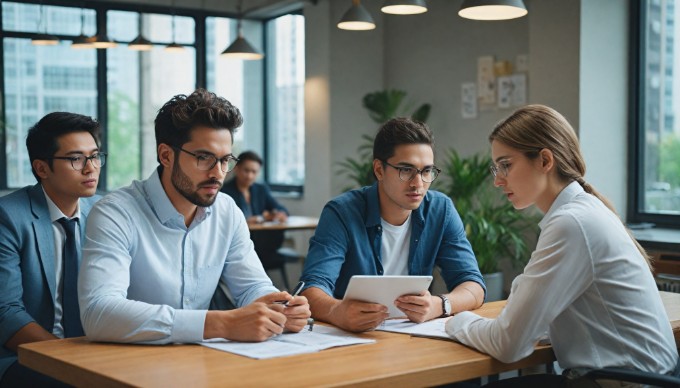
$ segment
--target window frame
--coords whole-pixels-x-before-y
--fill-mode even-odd
[[[630,108],[628,145],[628,184],[627,221],[632,224],[645,223],[651,223],[659,227],[672,228],[680,228],[680,215],[675,215],[645,212],[644,207],[644,191],[645,181],[644,177],[645,145],[645,121],[644,110],[646,99],[645,92],[646,49],[644,45],[646,41],[647,14],[646,9],[649,0],[630,2],[630,57],[629,102]]]
[[[193,18],[195,23],[195,40],[193,45],[187,45],[195,48],[196,56],[195,61],[196,71],[195,88],[206,87],[207,83],[206,32],[206,17],[220,17],[234,19],[239,18],[237,13],[200,10],[191,10],[176,8],[174,14]],[[97,31],[106,31],[107,10],[173,15],[166,7],[151,5],[85,1],[61,0],[54,0],[47,5],[89,9],[96,13]],[[101,125],[102,137],[102,148],[105,149],[108,141],[108,107],[107,98],[108,94],[107,75],[107,50],[97,50],[96,80],[97,90],[97,118]],[[0,150],[0,166],[6,166],[0,173],[0,191],[18,189],[8,187],[8,182],[6,146],[6,132],[4,122],[5,115],[4,50],[0,50],[0,67],[3,75],[0,79]],[[267,93],[267,67],[265,62],[262,67],[263,85],[262,95],[264,111],[263,140],[262,147],[265,159],[271,130],[266,112],[269,97]],[[11,38],[19,38],[30,39],[39,33],[31,32],[5,31],[2,25],[2,9],[0,5],[0,39]],[[287,194],[287,196],[298,197],[302,196],[304,185],[278,185],[272,185],[273,191]],[[260,23],[263,39],[266,39],[265,28],[267,22],[287,14],[302,14],[301,8],[278,13],[267,17],[249,19]],[[100,189],[107,192],[107,166],[101,170]],[[38,0],[13,0],[11,2],[31,4],[43,4]],[[72,40],[75,36],[56,34],[60,40]],[[265,167],[263,177],[264,181],[269,183],[269,173]],[[263,47],[266,48],[266,41],[263,41]]]

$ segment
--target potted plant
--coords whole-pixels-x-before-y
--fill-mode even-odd
[[[503,274],[500,269],[500,261],[507,259],[515,266],[523,265],[528,260],[530,251],[526,241],[536,237],[538,230],[536,216],[529,212],[516,210],[508,200],[494,187],[489,169],[492,161],[489,156],[478,154],[463,158],[454,150],[449,150],[442,166],[443,172],[436,188],[448,195],[453,201],[464,223],[467,237],[471,244],[487,286],[487,301],[503,299]]]
[[[366,94],[363,98],[362,102],[364,108],[368,110],[370,117],[379,125],[397,116],[408,116],[418,121],[425,122],[429,115],[431,108],[430,104],[422,104],[416,110],[409,114],[412,108],[412,104],[404,104],[405,99],[407,92],[399,90],[384,90]],[[348,177],[353,184],[343,189],[346,191],[355,188],[371,185],[374,183],[372,150],[374,137],[372,135],[362,134],[363,143],[357,149],[357,159],[349,157],[343,161],[338,163],[340,167],[338,172]]]

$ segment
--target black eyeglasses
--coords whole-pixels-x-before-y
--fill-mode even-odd
[[[231,154],[219,159],[215,156],[211,154],[199,154],[188,151],[180,147],[172,147],[178,150],[182,151],[196,158],[197,162],[197,167],[199,170],[206,171],[212,170],[219,160],[220,164],[220,168],[222,172],[227,173],[231,171],[239,160]]]
[[[93,166],[96,168],[100,168],[105,165],[106,159],[107,154],[103,152],[97,152],[88,157],[83,156],[85,155],[63,156],[65,157],[54,156],[46,159],[68,160],[70,161],[73,169],[77,171],[82,171],[85,167],[88,161],[91,161]]]
[[[385,164],[399,171],[399,177],[401,181],[411,181],[417,174],[421,174],[421,179],[426,183],[432,183],[442,171],[435,166],[427,166],[421,170],[411,166],[396,166],[391,164],[386,161],[381,161]]]

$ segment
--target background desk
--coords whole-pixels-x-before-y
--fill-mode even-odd
[[[214,386],[344,386],[388,385],[429,386],[453,382],[550,362],[555,359],[551,347],[541,346],[529,357],[513,364],[504,364],[486,355],[451,341],[411,337],[407,335],[375,331],[360,336],[377,339],[377,343],[330,349],[315,353],[264,360],[256,360],[191,344],[159,346],[93,343],[81,338],[48,341],[22,345],[19,349],[19,361],[29,367],[76,386],[116,387],[127,386],[162,387],[173,386],[209,387]],[[500,312],[506,301],[487,303],[476,312],[484,316],[495,318]]]
[[[314,229],[317,227],[319,219],[314,217],[296,216],[289,216],[286,222],[283,223],[277,222],[252,223],[248,225],[250,231],[271,230],[295,230]]]

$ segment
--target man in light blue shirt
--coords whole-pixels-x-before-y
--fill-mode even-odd
[[[263,341],[286,330],[301,331],[310,315],[309,307],[305,298],[278,291],[267,276],[254,250],[243,214],[230,197],[219,192],[224,179],[237,160],[232,154],[233,131],[243,123],[239,110],[226,100],[201,88],[188,96],[176,95],[160,109],[155,121],[158,167],[146,181],[134,181],[131,186],[109,193],[90,213],[79,283],[81,315],[86,335],[93,340],[158,344],[195,342],[210,338],[223,338],[242,341]],[[211,299],[219,284],[227,286],[239,308],[225,311],[208,310]],[[288,301],[288,306],[275,301]]]
[[[378,181],[374,185],[345,193],[328,202],[323,210],[305,262],[302,278],[307,288],[302,292],[309,300],[314,317],[350,331],[363,331],[373,329],[388,317],[387,306],[342,298],[352,275],[431,275],[435,265],[439,267],[449,293],[432,296],[427,290],[420,295],[402,295],[394,303],[411,321],[420,322],[479,307],[483,303],[485,292],[484,283],[462,222],[450,199],[443,194],[428,190],[440,171],[434,164],[434,141],[432,133],[425,124],[404,118],[397,118],[384,123],[376,136],[373,149],[373,171]]]

